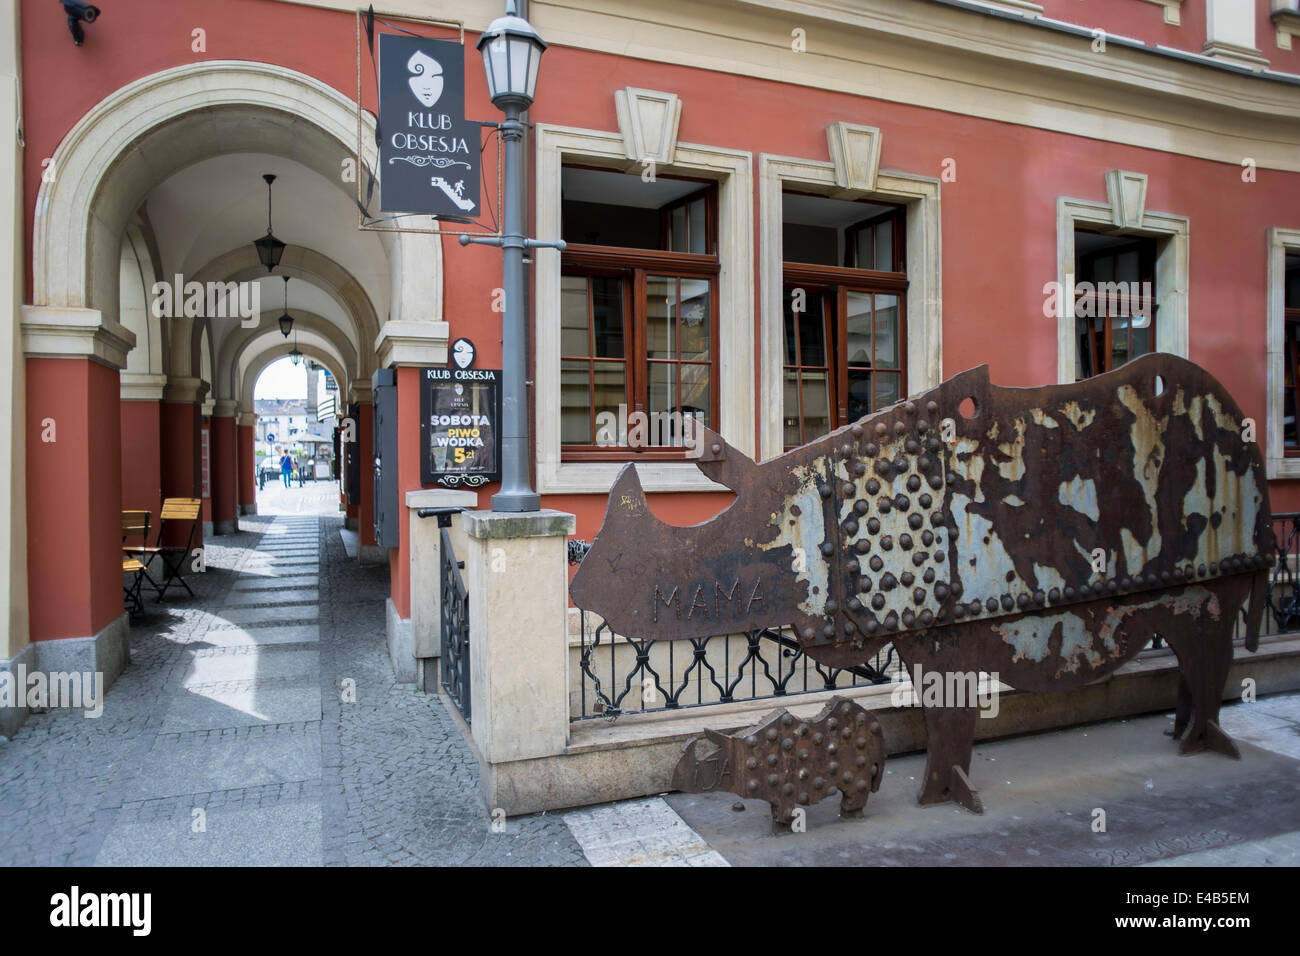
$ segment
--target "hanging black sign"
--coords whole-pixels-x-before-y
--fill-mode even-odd
[[[499,426],[501,399],[501,371],[496,369],[424,368],[421,377],[421,483],[476,488],[500,479],[501,446]]]
[[[379,41],[380,206],[382,211],[433,215],[442,218],[469,220],[479,215],[480,157],[478,124],[464,120],[464,47],[458,42],[381,33]]]

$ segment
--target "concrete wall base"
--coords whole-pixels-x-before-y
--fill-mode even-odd
[[[387,565],[389,561],[389,549],[376,545],[358,545],[358,563],[362,566],[372,566]]]
[[[214,526],[212,521],[206,521],[202,524],[204,540],[214,536]]]
[[[237,520],[220,520],[213,522],[213,533],[216,535],[222,535],[238,533],[239,529]]]
[[[353,515],[349,517],[345,517],[344,522],[344,528],[350,531],[357,531],[359,527],[359,519]]]
[[[416,662],[418,672],[417,687],[422,693],[432,694],[440,692],[440,661],[438,657],[432,658],[418,658]]]
[[[29,710],[26,704],[25,688],[18,687],[16,683],[12,685],[15,705],[10,707],[0,706],[0,737],[12,738],[29,716]],[[8,660],[0,660],[0,673],[7,673],[15,675],[8,680],[16,682],[18,669],[21,665],[29,673],[37,669],[38,654],[35,645],[29,644]]]
[[[241,504],[239,507],[240,511],[240,515],[256,515],[258,512],[256,503],[250,504]]]
[[[390,597],[385,603],[387,645],[396,680],[401,683],[417,683],[419,671],[413,649],[413,633],[411,621],[400,616]]]
[[[892,707],[890,697],[895,685],[888,685],[727,704],[623,718],[613,725],[598,719],[573,723],[565,752],[552,756],[488,765],[474,747],[480,766],[480,789],[487,809],[503,808],[509,816],[651,795],[669,790],[672,770],[686,741],[701,734],[705,726],[727,733],[751,725],[783,705],[798,717],[811,718],[835,693],[854,699],[879,717],[890,755],[913,752],[926,748],[921,708]],[[1179,675],[1176,659],[1169,649],[1145,652],[1108,679],[1073,691],[1041,694],[1005,690],[1000,696],[998,716],[976,721],[976,739],[984,740],[1174,709]],[[1260,651],[1253,655],[1239,646],[1225,686],[1224,700],[1240,699],[1243,679],[1253,679],[1258,696],[1300,689],[1300,633],[1261,639]],[[982,782],[977,767],[972,780],[978,788]],[[474,741],[460,721],[466,740]]]

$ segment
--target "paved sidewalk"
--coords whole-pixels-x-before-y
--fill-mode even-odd
[[[439,699],[395,682],[386,652],[384,629],[385,569],[361,569],[343,553],[339,518],[253,516],[241,518],[242,534],[215,538],[206,546],[207,573],[195,576],[197,599],[147,603],[148,616],[132,628],[132,662],[107,695],[102,717],[90,720],[68,709],[33,715],[12,741],[0,740],[0,863],[12,865],[325,865],[582,864],[585,858],[561,817],[546,814],[507,820],[504,833],[493,833],[478,795],[476,763]]]

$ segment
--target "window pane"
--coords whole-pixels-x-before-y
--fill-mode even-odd
[[[1107,371],[1120,367],[1130,359],[1129,348],[1129,335],[1128,322],[1126,318],[1112,319],[1112,343],[1110,365]]]
[[[785,303],[784,316],[785,340],[785,365],[798,365],[798,353],[796,345],[796,330],[797,326],[796,315],[791,309],[791,295],[787,294]]]
[[[623,284],[619,279],[604,277],[592,277],[591,282],[592,303],[595,340],[595,357],[624,358],[624,331],[622,293]]]
[[[561,292],[561,354],[581,356],[589,355],[588,314],[588,279],[581,276],[563,276]]]
[[[854,254],[853,263],[854,267],[864,269],[871,268],[874,261],[873,244],[873,228],[869,226],[856,230],[854,238]]]
[[[670,217],[670,250],[678,252],[688,252],[686,222],[686,207],[679,205],[671,210]]]
[[[875,364],[877,368],[887,368],[896,369],[900,367],[899,330],[899,301],[897,295],[877,294],[875,298],[874,329],[875,351]]]
[[[710,251],[707,246],[706,198],[693,200],[689,205],[690,252],[697,254],[706,254]]]
[[[819,292],[809,292],[807,296],[807,311],[800,315],[800,356],[802,365],[822,367],[827,366],[828,345],[826,338],[826,324],[824,311],[823,294]]]
[[[1151,351],[1150,344],[1150,337],[1151,327],[1149,325],[1145,327],[1134,327],[1132,330],[1132,341],[1133,355],[1136,356],[1145,354]]]
[[[712,425],[712,417],[710,380],[711,367],[707,365],[683,364],[681,368],[681,411],[683,415],[690,414],[695,416],[705,425]]]
[[[784,417],[784,436],[783,440],[786,447],[793,447],[803,443],[799,416],[798,371],[791,370],[785,372],[783,401]]]
[[[620,405],[626,405],[625,367],[623,363],[598,362],[594,364],[595,399],[593,403],[597,423],[601,412],[607,412],[613,415],[616,422],[626,420],[626,415],[619,416]],[[611,444],[625,440],[625,436],[614,434],[601,435],[598,442]],[[609,432],[615,432],[619,426],[615,425]],[[604,421],[608,425],[608,417]]]
[[[846,397],[847,411],[847,421],[852,422],[858,420],[872,411],[873,407],[872,382],[876,376],[870,370],[861,368],[849,368],[847,374],[847,393]]]
[[[670,277],[648,276],[646,280],[646,344],[648,358],[676,358],[675,324],[676,279]]]
[[[876,225],[875,242],[875,260],[874,269],[882,271],[894,271],[892,248],[892,221],[886,220]]]
[[[710,357],[711,337],[710,280],[682,278],[680,282],[681,303],[680,355],[682,359],[706,360]]]
[[[566,444],[587,444],[591,443],[590,391],[588,362],[563,361],[561,375],[561,410],[562,442]]]
[[[847,309],[845,361],[850,366],[872,366],[871,315],[872,295],[868,293],[854,292],[846,292]]]
[[[1110,256],[1101,256],[1094,260],[1094,265],[1091,278],[1094,282],[1105,281],[1113,281],[1114,277],[1114,259]]]
[[[810,441],[828,432],[831,427],[831,422],[827,373],[823,372],[809,372],[802,375],[804,441]],[[793,406],[796,413],[798,406]]]
[[[657,412],[662,414],[670,412],[678,407],[676,377],[678,366],[674,363],[654,362],[648,366],[647,412],[651,414]]]
[[[880,408],[892,404],[901,400],[901,374],[897,372],[876,372],[875,377],[874,387],[875,395],[875,408]],[[849,411],[852,415],[852,406]]]

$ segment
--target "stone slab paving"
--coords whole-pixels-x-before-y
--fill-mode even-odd
[[[395,682],[385,646],[386,568],[359,568],[343,549],[340,518],[241,516],[241,532],[206,542],[206,572],[189,576],[197,597],[146,602],[146,614],[132,625],[132,661],[106,697],[103,715],[95,720],[65,709],[34,715],[10,741],[0,737],[0,865],[321,865],[586,864],[581,848],[560,816],[543,814],[512,819],[496,834],[478,795],[477,764],[440,699]],[[355,688],[355,702],[342,703],[340,688]]]

